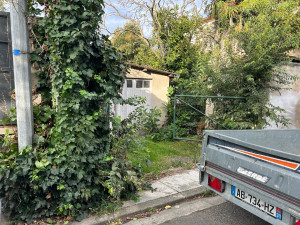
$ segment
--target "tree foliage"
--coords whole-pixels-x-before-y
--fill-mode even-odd
[[[194,39],[195,38],[202,20],[201,16],[194,16],[187,13],[179,16],[177,12],[178,9],[174,9],[162,8],[158,13],[158,18],[161,28],[158,34],[163,43],[165,55],[163,59],[164,63],[166,69],[178,73],[183,78],[188,77],[189,73],[192,69],[197,59],[199,48],[197,44],[193,43]]]
[[[5,5],[9,3],[9,0],[0,0],[0,10],[5,10]]]
[[[34,108],[35,128],[35,137],[34,144],[24,149],[19,153],[14,142],[10,142],[11,137],[7,135],[4,139],[4,146],[0,152],[0,194],[5,212],[13,219],[29,222],[43,217],[60,216],[71,216],[78,220],[82,219],[91,209],[100,207],[109,201],[116,201],[135,192],[140,186],[140,180],[137,174],[126,159],[126,138],[121,139],[114,128],[121,129],[109,109],[112,102],[121,102],[120,92],[126,69],[117,52],[105,36],[101,35],[98,31],[103,13],[103,0],[90,1],[86,0],[61,1],[48,0],[44,1],[30,1],[31,14],[40,15],[40,10],[33,7],[36,2],[43,6],[44,17],[37,19],[34,27],[35,51],[32,55],[32,60],[40,80],[37,91],[42,94],[43,103]],[[129,126],[126,135],[134,132]]]
[[[208,43],[202,42],[197,60],[194,61],[193,68],[184,79],[179,78],[174,84],[176,93],[215,96],[237,96],[244,97],[244,99],[211,99],[214,105],[214,113],[210,116],[214,120],[207,120],[210,129],[254,129],[265,128],[272,120],[277,124],[287,125],[288,121],[283,115],[284,110],[269,103],[269,96],[272,91],[280,92],[282,86],[288,84],[290,78],[280,66],[288,64],[288,53],[299,46],[300,40],[299,36],[300,26],[298,6],[300,2],[292,1],[279,1],[269,0],[261,1],[251,0],[249,1],[215,1],[216,6],[214,26],[211,27],[214,35]],[[178,122],[192,127],[192,122],[200,124],[201,117],[194,114],[191,109],[181,104],[177,104]],[[201,101],[197,99],[185,99],[186,102],[201,111]],[[168,110],[173,113],[171,104]],[[206,45],[213,46],[205,49]],[[213,121],[218,121],[218,124]]]
[[[106,6],[112,10],[113,14],[121,17],[135,24],[139,30],[139,33],[144,40],[149,43],[147,44],[155,54],[159,54],[162,58],[166,55],[164,43],[159,34],[163,28],[162,22],[159,18],[159,12],[166,9],[174,9],[178,18],[183,16],[187,14],[195,16],[199,16],[202,8],[197,6],[197,2],[194,0],[189,1],[185,0],[181,1],[176,0],[176,1],[165,0],[161,1],[153,0],[119,0],[115,1],[107,0],[105,2]],[[147,32],[152,31],[155,35],[150,37],[145,33],[145,29]],[[152,38],[156,39],[154,44],[158,46],[153,46],[151,42]],[[120,10],[120,7],[124,7],[126,10]],[[157,49],[159,51],[154,51]]]
[[[189,10],[187,6],[180,8],[180,5],[169,5],[167,4],[156,7],[151,15],[151,25],[152,31],[151,35],[147,38],[148,42],[143,42],[149,44],[135,49],[138,51],[134,57],[130,59],[133,63],[144,64],[156,68],[173,72],[179,75],[180,78],[174,79],[172,83],[173,91],[170,95],[170,101],[167,106],[168,114],[168,124],[173,120],[173,99],[174,94],[191,94],[191,92],[197,93],[206,85],[201,85],[194,90],[186,87],[194,86],[195,82],[194,78],[199,82],[203,83],[207,76],[202,73],[200,76],[199,70],[203,70],[203,65],[207,60],[201,52],[202,47],[197,38],[203,23],[202,17],[193,10]],[[177,111],[178,116],[182,118],[180,123],[192,133],[196,133],[196,128],[200,119],[198,113],[187,106]],[[129,37],[135,38],[136,42],[143,40],[139,31],[137,22],[135,28],[130,33],[135,35],[126,37],[119,34],[119,29],[115,33],[111,40],[119,40],[119,42],[130,43]],[[203,109],[205,102],[201,101],[191,103],[196,107]],[[128,31],[130,27],[126,25],[122,29],[124,34]],[[127,45],[127,50],[118,48],[126,53],[131,48]]]
[[[114,35],[111,40],[113,45],[119,50],[123,53],[128,61],[133,61],[137,54],[147,47],[147,45],[141,37],[140,38],[139,30],[135,23],[130,23],[130,22],[125,24],[123,28],[118,28],[114,31]]]
[[[136,40],[142,40],[146,46],[140,49],[141,54],[137,54],[132,61],[150,66],[154,66],[156,68],[168,70],[174,72],[181,72],[182,69],[189,69],[192,59],[190,59],[196,51],[192,41],[195,39],[195,36],[201,22],[201,14],[200,16],[201,7],[197,6],[196,1],[161,1],[151,0],[147,1],[133,0],[125,0],[127,1],[111,2],[106,0],[106,5],[114,10],[115,14],[120,16],[126,19],[136,26],[131,32],[135,34]],[[113,39],[124,38],[119,33],[119,29],[116,30],[118,31],[114,33]],[[117,6],[118,4],[123,6],[126,7],[126,13],[122,13]],[[128,31],[128,25],[121,29],[124,31]],[[147,30],[147,34],[143,33]]]
[[[213,95],[242,96],[247,98],[243,101],[215,100],[215,117],[221,120],[225,127],[233,129],[246,129],[263,128],[272,120],[277,124],[281,123],[287,125],[287,120],[281,115],[282,109],[274,106],[269,103],[269,95],[271,91],[280,91],[282,85],[288,83],[287,79],[287,75],[279,66],[288,63],[287,56],[289,51],[295,48],[299,47],[300,40],[299,35],[300,27],[299,14],[296,10],[298,6],[298,2],[288,0],[284,1],[268,0],[261,1],[253,0],[242,2],[235,6],[237,10],[236,14],[234,18],[234,23],[229,26],[223,39],[226,47],[217,53],[213,59],[215,67],[212,74],[209,79],[210,90],[209,92]],[[228,18],[223,11],[219,11],[219,18],[223,17]]]

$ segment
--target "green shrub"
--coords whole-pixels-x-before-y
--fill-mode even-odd
[[[273,121],[278,125],[286,126],[290,122],[283,116],[284,110],[269,103],[269,97],[271,92],[280,92],[283,86],[289,85],[288,74],[280,67],[288,64],[288,55],[291,50],[299,48],[300,38],[300,31],[299,2],[292,0],[279,1],[271,0],[259,1],[261,0],[251,0],[247,1],[242,1],[234,7],[227,6],[225,1],[219,1],[220,6],[229,8],[219,11],[219,31],[223,38],[225,45],[224,50],[219,46],[215,50],[212,60],[214,67],[209,76],[208,83],[209,87],[209,95],[234,96],[242,96],[246,99],[233,101],[226,99],[211,99],[214,106],[214,118],[218,121],[225,127],[229,129],[263,129]],[[228,13],[231,8],[237,11],[230,16]],[[218,125],[211,123],[212,127],[218,129],[223,128]],[[231,25],[229,21],[234,21]],[[226,20],[227,25],[223,24]]]
[[[148,135],[149,138],[154,141],[169,141],[173,140],[173,124],[169,125],[165,127],[162,127],[158,132],[152,133]],[[186,130],[187,129],[181,128],[177,126],[175,130],[176,136],[179,137],[183,137],[188,135],[188,134]]]

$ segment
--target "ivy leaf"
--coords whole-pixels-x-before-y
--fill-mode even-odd
[[[71,60],[76,58],[78,56],[78,52],[77,51],[73,51],[69,56]]]
[[[43,168],[47,166],[47,164],[48,166],[50,162],[49,162],[45,159],[40,160],[42,161],[36,161],[35,163],[36,167],[40,169],[41,168]]]
[[[81,170],[77,173],[79,174],[77,175],[79,180],[81,180],[83,177],[85,173],[83,170]]]

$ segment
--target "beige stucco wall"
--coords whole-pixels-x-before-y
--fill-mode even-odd
[[[167,93],[168,95],[169,79],[171,79],[167,76],[162,75],[152,74],[153,78],[152,83],[152,100],[151,98],[152,107],[154,107],[158,108],[162,110],[162,114],[160,120],[160,124],[163,124],[166,120],[167,111],[165,107],[166,103],[167,105],[168,100]]]
[[[292,51],[289,53],[289,57],[290,56],[294,58],[300,59],[300,49],[296,49]]]

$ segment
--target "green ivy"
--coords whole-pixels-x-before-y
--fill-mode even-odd
[[[39,80],[37,90],[42,96],[42,103],[34,108],[35,128],[35,135],[34,144],[25,148],[19,153],[15,142],[15,138],[7,134],[3,140],[0,156],[0,197],[2,201],[4,210],[13,220],[30,222],[37,219],[55,216],[71,216],[77,220],[83,219],[91,210],[99,207],[108,201],[115,201],[132,194],[139,189],[141,182],[136,171],[126,159],[126,152],[124,147],[129,139],[114,136],[113,125],[116,121],[110,111],[111,104],[115,102],[122,102],[120,91],[123,83],[126,67],[122,62],[117,51],[113,48],[106,36],[99,34],[99,27],[104,12],[102,0],[86,1],[79,0],[65,1],[45,0],[41,1],[29,1],[30,10],[28,14],[39,15],[42,11],[33,7],[38,2],[43,8],[44,17],[37,18],[33,28],[35,51],[32,55],[32,62],[35,67]]]

